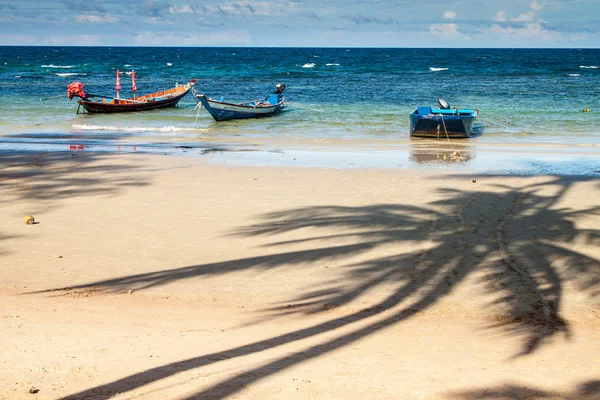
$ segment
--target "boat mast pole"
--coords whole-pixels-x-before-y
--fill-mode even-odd
[[[117,68],[116,75],[116,85],[115,90],[116,88],[116,98],[119,99],[120,95],[121,86],[120,83],[120,72]]]
[[[137,89],[136,80],[136,75],[134,70],[133,69],[131,73],[132,79],[132,88],[134,101],[136,98],[136,93]]]

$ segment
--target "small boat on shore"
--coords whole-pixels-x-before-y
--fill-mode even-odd
[[[283,93],[286,87],[285,84],[277,84],[275,92],[262,100],[256,100],[244,103],[227,103],[222,100],[217,100],[207,97],[203,94],[193,92],[198,100],[206,109],[216,121],[220,121],[236,119],[254,118],[270,116],[285,108],[285,100]]]
[[[124,99],[119,97],[120,85],[119,71],[117,69],[117,83],[116,87],[117,93],[116,97],[107,96],[85,93],[82,82],[73,82],[68,85],[68,97],[71,99],[76,96],[82,98],[78,101],[79,105],[77,111],[78,115],[81,106],[89,113],[112,113],[135,112],[145,111],[163,108],[173,107],[188,93],[197,81],[197,79],[190,80],[187,84],[181,85],[177,85],[172,88],[140,96],[134,96],[137,89],[135,81],[135,71],[132,71],[132,91],[135,93],[133,97]],[[89,99],[95,97],[100,99],[96,101]]]
[[[417,107],[410,115],[410,133],[411,137],[443,138],[468,138],[472,135],[474,123],[478,113],[476,109],[460,109],[456,108],[452,109],[445,100],[440,98],[438,101],[438,108],[426,107]]]

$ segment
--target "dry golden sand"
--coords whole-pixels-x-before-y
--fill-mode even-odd
[[[519,399],[523,398],[600,399],[600,186],[597,178],[546,176],[491,176],[435,171],[233,167],[205,163],[197,159],[165,156],[65,154],[3,156],[0,171],[0,399],[80,399],[222,399]],[[38,223],[26,226],[23,218],[31,213]]]

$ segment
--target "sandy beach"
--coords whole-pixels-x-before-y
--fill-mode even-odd
[[[209,163],[197,157],[74,152],[28,153],[2,156],[0,164],[0,399],[535,399],[600,399],[600,181],[597,174],[570,176],[471,173],[468,169],[346,168],[251,167]],[[36,217],[34,226],[23,223],[27,214]]]

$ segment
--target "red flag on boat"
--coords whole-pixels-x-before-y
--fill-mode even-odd
[[[133,69],[131,74],[132,78],[132,91],[135,92],[137,91],[136,80],[136,75],[134,70]]]
[[[120,78],[120,72],[117,68],[116,75],[116,90],[118,93],[121,89]]]

